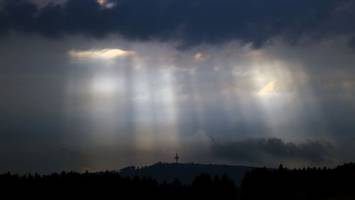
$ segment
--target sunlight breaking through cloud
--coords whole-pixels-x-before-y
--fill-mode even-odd
[[[194,56],[194,60],[197,62],[201,62],[206,60],[208,56],[205,54],[201,52],[197,52]]]
[[[275,94],[273,93],[277,92],[278,82],[274,80],[275,81],[271,81],[264,86],[260,91],[259,89],[258,95],[263,96],[271,94]]]
[[[136,52],[132,51],[125,50],[121,49],[100,49],[98,50],[70,50],[69,53],[70,57],[80,60],[83,59],[95,59],[110,60],[118,58],[130,57],[136,54]]]
[[[3,90],[5,101],[17,102],[13,108],[17,112],[24,110],[37,116],[37,110],[43,109],[44,113],[58,113],[63,115],[62,129],[69,133],[74,133],[69,137],[88,148],[76,150],[85,153],[84,159],[92,163],[85,165],[91,169],[110,168],[136,162],[147,163],[171,158],[171,152],[178,152],[184,156],[191,152],[195,154],[206,154],[206,160],[210,158],[208,154],[212,139],[221,142],[254,138],[279,138],[283,140],[298,143],[309,140],[317,140],[320,134],[326,140],[334,137],[330,134],[334,128],[328,123],[329,113],[335,113],[338,120],[342,117],[331,105],[334,103],[352,106],[353,87],[352,73],[332,74],[333,78],[326,82],[324,77],[329,78],[330,64],[326,71],[320,70],[316,66],[323,66],[335,59],[331,55],[321,56],[320,50],[332,49],[332,46],[317,49],[294,47],[288,53],[286,44],[280,43],[256,50],[247,45],[233,42],[220,46],[206,45],[180,51],[174,44],[154,42],[148,43],[133,42],[112,38],[102,41],[74,37],[65,42],[49,42],[43,39],[33,49],[30,44],[17,39],[10,40],[7,44],[17,44],[17,54],[9,55],[8,48],[1,47],[5,59],[18,62],[18,66],[27,66],[27,56],[34,54],[35,59],[31,65],[36,71],[49,70],[40,78],[36,73],[6,78]],[[119,153],[123,150],[133,156],[113,160],[105,159],[106,151]],[[310,61],[299,61],[294,54],[300,52],[306,55]],[[16,70],[6,60],[2,60],[2,66]],[[229,162],[239,164],[240,159],[230,158]],[[7,86],[17,91],[16,96],[8,91]],[[322,57],[322,63],[314,62],[314,57]],[[33,89],[35,95],[28,95],[27,88]],[[341,61],[354,58],[350,56],[340,57]],[[26,59],[18,59],[18,52],[24,55]],[[38,104],[39,98],[43,98],[46,103]],[[2,109],[6,113],[11,112],[4,105]],[[28,68],[18,67],[19,73]],[[332,102],[323,103],[328,97]],[[34,102],[26,109],[27,102]],[[14,84],[14,80],[19,80],[21,84]],[[191,155],[192,160],[201,158]],[[63,99],[57,95],[61,90]],[[26,88],[21,88],[22,83],[26,83]],[[43,53],[48,54],[43,61]],[[319,55],[312,55],[313,52],[319,52]],[[206,60],[196,61],[204,57]],[[57,55],[60,49],[62,54]]]
[[[108,0],[97,0],[97,2],[101,7],[109,9],[113,8],[116,4],[115,3]]]

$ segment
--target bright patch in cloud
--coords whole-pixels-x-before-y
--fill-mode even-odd
[[[77,59],[98,59],[109,60],[117,58],[133,56],[135,53],[134,51],[130,51],[119,49],[102,49],[98,50],[73,50],[69,51],[69,54],[72,58]]]
[[[271,81],[264,86],[260,91],[259,89],[258,95],[263,96],[275,93],[277,90],[277,81],[273,80],[275,81]]]
[[[194,60],[197,62],[201,62],[206,60],[207,56],[207,55],[201,52],[199,52],[194,55]]]
[[[114,7],[115,5],[115,3],[113,2],[111,2],[107,0],[97,0],[97,3],[101,6],[105,8],[108,8],[109,9]]]

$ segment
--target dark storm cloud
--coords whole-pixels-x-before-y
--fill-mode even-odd
[[[332,144],[313,141],[301,143],[284,142],[283,140],[276,138],[268,138],[266,139],[250,139],[220,143],[214,142],[211,149],[213,154],[221,159],[232,161],[244,162],[261,165],[275,164],[276,162],[285,163],[295,162],[311,164],[322,164],[330,162],[333,148]]]
[[[152,0],[148,1],[134,0],[112,0],[114,7],[106,8],[101,6],[94,0],[69,0],[60,5],[50,4],[41,8],[36,7],[34,3],[27,0],[14,1],[6,0],[0,15],[0,29],[2,33],[10,31],[22,31],[39,33],[50,37],[61,36],[67,34],[80,34],[99,37],[112,33],[117,33],[132,39],[180,40],[190,45],[205,42],[222,42],[235,39],[245,42],[251,42],[257,47],[277,36],[293,42],[297,41],[301,38],[321,38],[331,36],[345,35],[354,38],[354,26],[349,20],[354,17],[355,4],[353,0],[319,0],[309,1],[305,0],[295,1],[273,0],[253,0],[249,1],[233,0]]]

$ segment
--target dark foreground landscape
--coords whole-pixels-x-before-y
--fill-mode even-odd
[[[345,164],[332,169],[322,168],[288,169],[280,165],[279,169],[235,167],[229,166],[186,164],[165,164],[159,163],[152,166],[138,169],[133,167],[124,169],[120,171],[113,171],[90,173],[65,172],[48,175],[42,175],[34,174],[21,176],[9,173],[0,175],[1,194],[13,197],[54,199],[52,198],[70,198],[74,197],[82,199],[95,197],[99,199],[134,199],[138,198],[147,199],[229,199],[253,200],[257,199],[320,200],[346,200],[355,199],[355,163]],[[192,177],[190,183],[188,176],[183,174],[183,170]],[[177,174],[176,178],[170,179],[174,174],[167,175],[169,172]],[[158,170],[162,172],[160,178],[156,177]],[[238,183],[238,175],[245,174]],[[227,170],[225,173],[216,170]],[[179,179],[183,176],[183,182]]]

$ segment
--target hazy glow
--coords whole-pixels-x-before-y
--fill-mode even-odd
[[[69,53],[70,56],[75,59],[94,59],[111,60],[117,58],[123,57],[127,57],[135,55],[135,53],[134,51],[130,51],[119,49],[101,49],[99,50],[70,50]]]
[[[103,77],[105,78],[99,78],[94,80],[92,84],[92,91],[95,93],[93,94],[102,95],[108,95],[116,93],[119,86],[117,81],[113,78]]]

